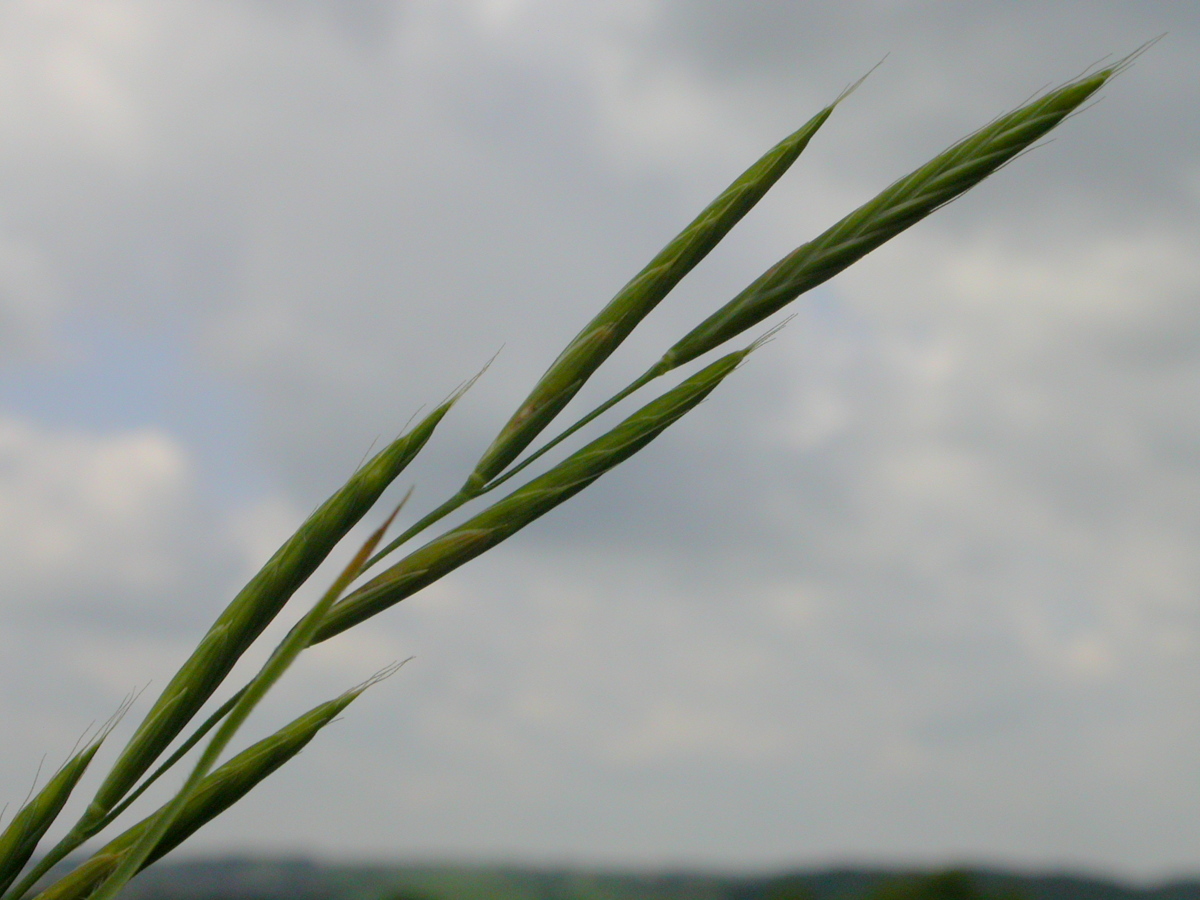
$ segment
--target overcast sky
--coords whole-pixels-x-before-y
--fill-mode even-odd
[[[1169,35],[1043,146],[795,305],[796,319],[706,403],[635,459],[512,540],[419,596],[308,654],[246,731],[249,740],[397,659],[416,656],[237,809],[198,835],[187,852],[311,852],[334,858],[449,859],[749,870],[843,862],[983,862],[1157,878],[1200,871],[1200,6],[1177,2],[796,2],[761,0],[335,0],[183,3],[28,0],[0,6],[0,803],[24,797],[44,753],[49,767],[136,686],[148,702],[235,590],[368,451],[503,350],[403,480],[419,513],[453,489],[562,344],[733,176],[886,55],[886,62],[838,109],[788,176],[588,384],[577,405],[601,399],[777,258],[964,134],[1102,58]]]

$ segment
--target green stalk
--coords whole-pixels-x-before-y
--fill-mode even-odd
[[[243,695],[245,688],[241,688],[216,710],[152,773],[148,776],[115,807],[97,827],[97,832],[102,830],[118,817],[167,771],[176,764],[218,723],[231,711]]]

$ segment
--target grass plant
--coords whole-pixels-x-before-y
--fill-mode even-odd
[[[461,488],[375,553],[399,508],[384,521],[308,613],[289,632],[254,678],[234,692],[199,725],[194,724],[243,654],[426,445],[469,383],[367,462],[301,525],[221,613],[152,705],[108,770],[80,818],[31,866],[39,847],[116,723],[110,723],[64,764],[16,813],[0,836],[0,900],[25,900],[53,867],[108,828],[148,788],[208,738],[173,798],[97,849],[81,864],[36,895],[38,900],[111,900],[137,874],[242,797],[295,754],[381,675],[324,703],[219,765],[220,758],[256,705],[307,646],[333,638],[410,596],[518,532],[645,447],[717,388],[770,334],[709,363],[537,477],[358,584],[359,577],[453,511],[504,484],[565,439],[650,382],[725,345],[1007,164],[1059,124],[1132,60],[1131,56],[1049,91],[971,134],[780,260],[675,343],[639,379],[520,459],[612,352],[787,171],[854,86],[754,163],[623,288],[566,346],[481,456]]]

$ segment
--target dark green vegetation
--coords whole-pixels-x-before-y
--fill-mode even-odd
[[[930,873],[863,869],[827,870],[759,877],[692,874],[630,874],[508,867],[402,866],[324,866],[305,861],[230,861],[165,864],[148,870],[125,890],[129,900],[353,900],[1200,900],[1200,881],[1181,881],[1143,889],[1094,878],[1066,875],[1027,875],[988,870],[950,870]]]

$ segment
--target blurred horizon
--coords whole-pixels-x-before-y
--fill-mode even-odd
[[[161,864],[135,879],[128,888],[129,900],[344,900],[376,897],[388,900],[433,900],[440,897],[471,900],[502,896],[511,900],[886,900],[1146,900],[1191,900],[1200,895],[1200,882],[1194,879],[1139,885],[1116,879],[1062,872],[1031,872],[984,867],[922,868],[904,867],[840,867],[748,873],[670,869],[607,869],[532,866],[509,863],[462,865],[447,863],[327,863],[301,858],[227,858]]]

